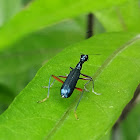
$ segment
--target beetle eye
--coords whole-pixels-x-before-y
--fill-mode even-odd
[[[85,55],[85,61],[89,60],[88,59],[88,55]]]

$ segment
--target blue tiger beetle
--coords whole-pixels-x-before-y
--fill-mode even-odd
[[[82,68],[83,63],[87,61],[88,59],[88,55],[82,54],[79,62],[76,66],[75,68],[69,67],[72,69],[69,74],[68,76],[57,76],[51,75],[50,79],[49,80],[49,84],[48,86],[44,86],[44,88],[48,88],[48,94],[46,98],[40,101],[37,102],[41,103],[45,101],[49,98],[49,94],[50,86],[51,88],[53,84],[55,80],[56,80],[62,83],[63,84],[60,91],[62,99],[63,98],[69,98],[72,94],[74,90],[74,89],[78,89],[77,90],[82,92],[79,100],[74,111],[76,119],[78,119],[77,117],[76,110],[79,104],[83,94],[84,90],[87,91],[89,90],[86,89],[86,85],[91,81],[93,82],[92,76],[91,78],[90,76],[80,73]],[[76,86],[77,82],[80,79],[85,80],[89,80],[88,81],[84,86],[84,89],[78,88]],[[94,82],[93,85],[92,92],[96,94],[96,95],[100,95],[100,94],[95,92],[94,89]],[[54,81],[50,85],[51,77],[55,78],[54,79]],[[66,78],[66,79],[67,80],[63,81],[59,78],[57,77]],[[87,78],[80,78],[80,75],[84,76],[85,77]],[[96,54],[94,55],[98,55],[100,54]]]

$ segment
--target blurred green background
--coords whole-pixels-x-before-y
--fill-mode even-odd
[[[14,99],[15,96],[32,80],[39,68],[43,65],[50,59],[66,47],[72,44],[85,40],[87,32],[87,13],[68,19],[45,28],[44,27],[37,31],[29,34],[21,38],[9,46],[0,51],[0,113],[3,113]],[[93,27],[94,35],[100,34],[106,32],[116,32],[123,31],[140,32],[140,0],[130,0],[125,3],[119,6],[114,6],[102,9],[94,12],[94,22]],[[127,118],[121,123],[118,134],[118,140],[140,140],[140,105],[139,102],[129,114]],[[0,29],[10,20],[15,16],[22,10],[30,5],[33,0],[0,0]],[[111,131],[109,135],[108,133],[103,139],[104,140],[111,139]]]

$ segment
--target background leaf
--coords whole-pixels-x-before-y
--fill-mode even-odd
[[[138,104],[133,108],[132,112],[130,112],[128,116],[123,122],[120,127],[121,136],[121,140],[130,140],[135,139],[139,140],[140,136],[139,134],[140,130],[140,117],[139,119],[140,114],[139,110],[140,108],[140,104]],[[128,129],[129,128],[131,129]],[[131,133],[132,132],[134,133]]]
[[[9,0],[0,0],[0,26],[1,26],[6,22],[9,20],[16,14],[21,10],[22,4],[22,0],[11,0],[13,1]]]
[[[66,0],[68,1],[60,0],[55,0],[55,2],[49,1],[39,0],[35,1],[28,7],[27,7],[13,18],[13,19],[2,27],[0,31],[0,49],[2,49],[13,43],[24,36],[41,28],[49,26],[65,19],[71,18],[76,16],[80,14],[86,13],[90,11],[94,11],[98,9],[104,8],[109,6],[121,4],[127,0],[120,0],[116,1],[108,0],[105,4],[103,0],[94,1],[90,0]],[[8,38],[8,42],[7,40]]]
[[[0,89],[0,114],[8,108],[9,104],[13,101],[14,97],[14,93],[7,87],[1,84],[0,87],[1,91]]]
[[[137,27],[139,27],[140,19],[139,20],[140,14],[139,1],[137,0],[128,0],[127,2],[119,6],[114,6],[110,8],[108,8],[98,11],[95,12],[95,14],[98,19],[103,25],[106,30],[106,31],[110,32],[119,31],[126,31],[139,32],[140,30],[140,28]]]
[[[15,99],[6,112],[1,115],[0,120],[0,131],[1,133],[0,138],[3,139],[26,139],[41,139],[45,138],[60,139],[97,139],[101,138],[104,134],[108,132],[119,116],[122,110],[132,97],[135,90],[139,82],[140,58],[139,50],[140,40],[139,42],[140,37],[135,34],[129,33],[113,33],[100,35],[69,47],[65,49],[58,55],[46,63],[46,65],[40,69],[34,79],[28,85]],[[74,67],[79,60],[79,54],[80,50],[86,54],[96,53],[100,53],[100,56],[90,56],[89,61],[84,64],[82,72],[83,73],[93,76],[95,80],[95,90],[103,95],[97,96],[92,93],[85,93],[79,106],[77,112],[79,119],[79,121],[76,120],[74,116],[73,110],[79,98],[78,92],[74,91],[73,95],[67,99],[62,99],[59,94],[60,94],[60,90],[61,84],[57,82],[55,84],[51,90],[50,98],[46,102],[41,104],[37,104],[36,101],[42,99],[46,96],[47,90],[41,87],[48,84],[48,80],[51,74],[62,75],[69,72],[69,66]],[[79,81],[78,87],[83,87],[84,81]],[[92,84],[90,82],[88,89],[91,90]]]

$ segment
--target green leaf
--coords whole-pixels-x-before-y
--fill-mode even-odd
[[[111,131],[107,133],[99,140],[111,140]]]
[[[139,112],[140,108],[140,103],[136,105],[128,115],[126,119],[124,120],[120,126],[121,128],[122,139],[120,140],[139,140],[140,136],[140,125],[138,124],[140,124],[139,120],[140,122],[139,116],[140,118],[140,110]]]
[[[13,43],[17,40],[30,33],[40,29],[41,28],[49,26],[53,24],[62,20],[77,16],[77,15],[93,11],[110,6],[120,4],[126,1],[127,0],[119,0],[115,1],[109,0],[106,2],[104,2],[104,0],[93,1],[91,0],[66,0],[68,1],[62,0],[49,1],[39,0],[34,1],[29,7],[27,7],[13,18],[13,19],[3,26],[0,31],[0,49],[4,48]]]
[[[29,4],[31,4],[29,3],[33,1],[31,0],[22,0],[23,5],[25,5],[25,6]]]
[[[121,31],[131,31],[140,32],[140,28],[138,28],[140,23],[140,18],[139,20],[140,15],[139,0],[127,0],[129,1],[124,4],[119,6],[116,6],[109,8],[98,11],[95,12],[96,17],[97,17],[104,26],[104,27],[108,32]]]
[[[0,53],[0,59],[4,61],[0,61],[0,66],[1,68],[0,75],[15,74],[13,73],[19,74],[19,73],[24,71],[31,67],[31,65],[40,64],[44,62],[42,61],[46,61],[52,57],[57,53],[67,46],[83,40],[84,40],[85,36],[85,33],[83,29],[78,26],[80,25],[76,23],[76,20],[70,19],[72,20],[65,21],[45,29],[41,30],[26,37],[12,45],[11,44],[11,48],[7,49],[4,51]],[[7,64],[7,67],[5,67],[5,64]],[[9,70],[10,67],[10,72]]]
[[[99,35],[71,46],[65,49],[59,54],[49,61],[38,72],[35,77],[21,93],[16,97],[14,101],[5,112],[0,117],[0,139],[33,139],[37,140],[42,139],[85,139],[92,139],[97,140],[107,133],[118,118],[126,104],[130,101],[136,88],[140,81],[140,77],[139,73],[140,69],[140,36],[133,33],[112,33],[106,34]],[[99,97],[91,92],[92,84],[93,83],[88,84],[88,88],[90,92],[85,92],[76,112],[80,120],[76,120],[74,116],[74,109],[79,99],[79,92],[75,90],[72,96],[67,99],[60,98],[60,91],[61,83],[57,82],[54,85],[50,90],[50,98],[45,102],[41,104],[36,102],[46,97],[47,89],[43,89],[42,86],[48,85],[48,81],[51,74],[58,75],[65,75],[65,73],[69,73],[69,67],[75,67],[75,66],[79,60],[80,52],[87,54],[98,53],[102,54],[97,56],[89,55],[89,61],[83,65],[82,73],[92,76],[95,82],[95,92],[102,93]],[[77,86],[83,88],[85,81],[80,81],[79,79]]]
[[[14,98],[14,94],[9,90],[9,88],[1,84],[0,85],[0,114],[7,109],[7,108]]]
[[[20,11],[22,6],[21,7],[22,3],[21,5],[21,0],[0,0],[0,26],[1,26],[6,22],[9,20],[16,14]]]

